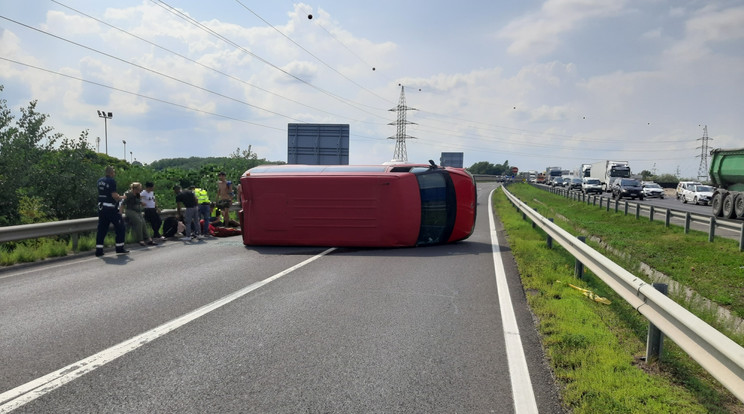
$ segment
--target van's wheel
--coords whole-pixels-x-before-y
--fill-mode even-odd
[[[711,202],[713,212],[713,216],[718,217],[720,217],[722,213],[723,199],[723,195],[719,192],[715,192]]]
[[[722,210],[722,214],[723,218],[729,219],[734,218],[735,213],[734,210],[734,194],[728,193],[723,199]]]
[[[734,200],[734,212],[736,217],[739,218],[744,218],[744,194],[739,193],[735,195]]]

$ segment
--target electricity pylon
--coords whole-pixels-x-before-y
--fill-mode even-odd
[[[404,88],[401,84],[401,92],[398,104],[395,108],[389,109],[389,111],[397,112],[397,120],[388,124],[389,125],[396,125],[396,135],[387,138],[396,140],[393,158],[392,162],[407,162],[406,139],[414,139],[416,138],[406,134],[406,124],[416,124],[406,120],[406,111],[417,109],[406,106]]]
[[[699,181],[704,182],[708,180],[708,160],[709,148],[708,144],[710,140],[708,136],[707,125],[705,125],[703,131],[703,136],[697,140],[702,141],[702,145],[699,147],[697,147],[701,149],[701,154],[699,157],[701,158],[697,177]]]

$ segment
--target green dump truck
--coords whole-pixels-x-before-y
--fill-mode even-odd
[[[710,177],[714,186],[717,187],[713,194],[711,205],[713,209],[713,215],[717,217],[730,218],[744,218],[744,148],[729,150],[719,148],[711,150]]]

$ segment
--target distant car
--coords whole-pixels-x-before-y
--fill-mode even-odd
[[[612,196],[617,200],[624,198],[630,198],[634,199],[637,198],[643,201],[644,197],[640,183],[638,180],[630,178],[616,178],[611,185]]]
[[[601,183],[599,179],[586,177],[582,181],[582,191],[586,194],[592,193],[596,193],[600,194],[603,192]]]
[[[568,189],[571,190],[582,190],[582,179],[580,178],[571,178],[571,179],[566,181],[568,181]]]
[[[563,186],[563,181],[565,180],[561,177],[555,177],[551,182],[551,186],[555,187],[559,187]]]
[[[653,198],[657,198],[664,199],[664,190],[659,184],[652,182],[643,182],[642,187],[643,193],[645,197]]]
[[[681,200],[683,197],[683,193],[689,189],[687,188],[696,185],[702,185],[702,183],[695,181],[680,181],[677,186],[675,194],[677,200]]]
[[[697,204],[709,205],[713,196],[713,187],[706,185],[691,185],[683,192],[682,199],[683,203],[691,202]]]

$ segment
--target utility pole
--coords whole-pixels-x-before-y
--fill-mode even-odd
[[[107,139],[107,120],[112,118],[113,116],[112,112],[108,112],[108,113],[104,111],[98,110],[98,115],[99,117],[104,119],[105,133],[105,152],[107,156],[108,154]]]
[[[406,139],[414,139],[416,138],[406,134],[406,124],[416,124],[406,120],[406,111],[411,110],[418,110],[414,108],[406,106],[404,88],[401,84],[401,92],[398,104],[395,108],[389,109],[389,111],[397,112],[397,120],[388,124],[389,125],[396,125],[396,135],[394,136],[388,137],[388,139],[395,139],[396,143],[392,162],[407,162],[408,160],[406,146]]]
[[[705,125],[703,129],[703,136],[696,140],[702,141],[702,145],[697,148],[701,149],[700,162],[697,179],[703,183],[708,181],[708,162],[709,146],[708,144],[710,140],[708,136],[707,125]]]

